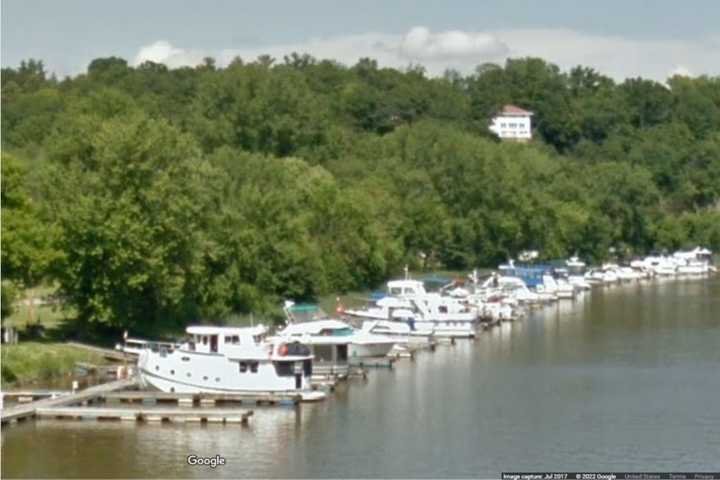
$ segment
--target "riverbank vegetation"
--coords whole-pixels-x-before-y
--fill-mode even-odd
[[[576,254],[600,261],[612,250],[623,256],[699,244],[720,249],[720,78],[674,76],[662,84],[642,78],[618,82],[583,66],[565,72],[538,58],[508,60],[505,65],[482,65],[470,76],[451,72],[435,79],[415,65],[402,71],[380,67],[369,58],[350,67],[296,53],[281,60],[263,57],[253,61],[238,59],[221,69],[210,59],[196,68],[172,69],[150,62],[134,67],[116,57],[93,60],[85,73],[61,80],[48,75],[38,60],[2,70],[2,238],[3,304],[16,292],[48,281],[58,284],[58,295],[75,311],[78,331],[100,327],[139,333],[175,329],[198,319],[217,321],[242,313],[274,314],[281,298],[314,299],[329,293],[372,288],[407,265],[419,269],[490,267],[523,249],[539,249],[546,258]],[[535,140],[528,144],[501,143],[488,132],[488,119],[508,102],[533,111]]]
[[[101,355],[68,345],[57,343],[22,342],[14,345],[3,345],[0,353],[1,357],[2,383],[6,387],[10,384],[25,384],[32,381],[48,381],[63,377],[72,373],[77,362],[83,362],[95,365],[102,365],[107,363]]]

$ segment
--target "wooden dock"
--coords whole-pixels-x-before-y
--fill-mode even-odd
[[[12,391],[0,392],[0,396],[3,398],[3,402],[6,400],[13,400],[19,403],[26,403],[41,400],[41,399],[54,398],[71,394],[73,392],[69,390],[14,390]]]
[[[35,416],[37,410],[41,408],[66,406],[91,401],[106,393],[118,390],[128,389],[137,386],[137,379],[131,378],[132,379],[120,380],[88,388],[78,392],[56,398],[48,398],[8,408],[4,408],[0,413],[0,422],[4,424],[15,421],[20,421]]]
[[[282,392],[249,392],[225,394],[205,393],[198,394],[188,393],[171,393],[155,391],[116,391],[103,394],[99,399],[107,403],[117,402],[121,403],[166,404],[212,406],[219,404],[241,404],[268,405],[297,404],[303,401],[302,395],[294,391]]]
[[[117,361],[124,361],[126,360],[133,361],[137,356],[133,354],[124,353],[117,350],[90,345],[78,342],[74,342],[66,342],[66,345],[87,350],[103,356],[104,358]]]
[[[122,408],[57,406],[36,408],[36,418],[67,419],[81,420],[86,419],[148,422],[199,423],[247,424],[250,417],[255,413],[251,410],[226,409],[177,408]]]
[[[376,358],[354,358],[350,360],[351,367],[358,367],[362,369],[367,368],[392,368],[396,358],[392,357],[380,357]]]
[[[83,375],[88,374],[94,374],[103,377],[118,377],[118,370],[123,368],[122,365],[115,364],[111,365],[96,365],[83,362],[75,362],[75,372]],[[136,362],[133,358],[132,362]]]

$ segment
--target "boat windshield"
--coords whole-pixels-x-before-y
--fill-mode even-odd
[[[298,305],[294,305],[286,309],[287,314],[291,323],[300,323],[318,320],[327,318],[327,314],[318,306],[313,304],[300,304]]]
[[[344,328],[324,329],[320,332],[320,335],[327,336],[334,336],[339,337],[346,336],[350,336],[354,334],[354,330],[348,326]]]

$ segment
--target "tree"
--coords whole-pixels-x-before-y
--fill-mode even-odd
[[[202,319],[203,314],[217,306],[207,304],[207,273],[218,248],[212,236],[219,204],[222,179],[214,168],[202,159],[199,150],[191,138],[179,132],[164,121],[150,119],[141,114],[131,114],[100,122],[84,142],[88,148],[84,157],[64,156],[62,150],[53,164],[47,166],[47,194],[50,204],[63,207],[52,210],[52,219],[60,229],[56,245],[65,254],[56,271],[60,289],[70,303],[76,307],[80,320],[142,330]],[[77,130],[74,137],[88,135],[85,130]]]

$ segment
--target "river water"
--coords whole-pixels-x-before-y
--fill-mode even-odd
[[[412,362],[403,359],[394,369],[373,371],[367,380],[353,380],[338,389],[326,403],[256,410],[250,426],[151,425],[115,422],[38,420],[2,429],[2,474],[6,477],[495,477],[501,472],[534,470],[663,471],[720,470],[720,277],[708,279],[660,281],[598,289],[580,299],[536,310],[525,319],[481,333],[478,339],[422,353]],[[226,465],[217,468],[188,466],[185,458],[190,454],[225,457]]]

